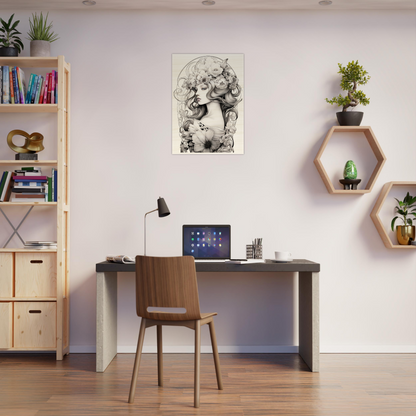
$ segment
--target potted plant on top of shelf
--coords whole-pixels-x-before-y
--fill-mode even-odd
[[[28,40],[30,40],[30,57],[50,57],[50,44],[58,39],[58,35],[52,31],[52,21],[48,26],[48,12],[44,18],[42,11],[39,16],[36,13],[31,15],[33,20],[29,19],[30,29],[28,33]]]
[[[0,24],[1,22],[0,31],[0,45],[2,45],[0,48],[0,56],[17,56],[25,48],[19,36],[16,36],[22,34],[16,28],[20,21],[20,20],[13,22],[14,13],[7,22],[0,18]]]
[[[391,228],[394,232],[394,226],[397,218],[401,218],[404,224],[404,225],[396,227],[396,232],[398,243],[401,245],[408,245],[415,240],[415,227],[413,224],[413,219],[408,217],[412,216],[416,217],[416,196],[412,197],[408,192],[402,202],[396,198],[395,198],[399,205],[395,207],[396,211],[400,215],[393,218],[391,224]]]
[[[345,68],[338,62],[339,72],[342,76],[340,85],[342,90],[347,91],[347,96],[343,97],[340,93],[338,97],[325,100],[330,104],[336,104],[343,107],[342,112],[337,112],[336,114],[340,126],[359,126],[363,117],[363,112],[353,111],[347,111],[348,108],[353,108],[360,104],[365,106],[369,104],[369,100],[364,93],[360,90],[357,91],[357,86],[364,85],[369,81],[371,77],[367,75],[369,74],[359,65],[358,60],[347,63],[349,64]]]

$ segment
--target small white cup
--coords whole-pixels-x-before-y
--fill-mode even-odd
[[[284,251],[276,251],[275,254],[275,260],[282,261],[288,261],[292,260],[292,255],[290,252]]]

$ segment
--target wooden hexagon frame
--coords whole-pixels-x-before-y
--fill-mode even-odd
[[[371,128],[367,126],[333,126],[327,134],[319,150],[314,162],[321,177],[327,189],[330,194],[363,194],[371,192],[372,189],[377,179],[386,160],[386,158]],[[370,177],[364,189],[354,190],[335,189],[335,188],[326,171],[321,161],[321,158],[328,143],[334,132],[344,132],[349,133],[353,132],[358,133],[364,133],[367,140],[377,160],[377,164]]]
[[[406,249],[415,250],[416,246],[410,245],[405,245],[393,244],[379,216],[379,214],[388,195],[393,187],[401,187],[416,186],[416,182],[391,181],[387,183],[383,186],[382,190],[378,198],[370,215],[383,242],[386,247],[392,249]]]

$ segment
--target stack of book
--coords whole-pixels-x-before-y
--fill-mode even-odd
[[[26,87],[25,75],[24,71],[18,67],[0,66],[0,98],[2,104],[53,104],[57,103],[58,94],[57,89],[58,76],[57,71],[53,70],[45,76],[38,75],[31,73],[28,84]]]
[[[57,241],[26,241],[23,248],[28,249],[44,250],[47,249],[57,249]]]
[[[40,167],[23,167],[13,172],[4,172],[0,184],[0,202],[4,202],[8,201],[13,202],[57,202],[57,170],[53,167],[51,177],[43,176]]]

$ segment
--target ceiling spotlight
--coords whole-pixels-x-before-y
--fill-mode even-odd
[[[82,1],[83,4],[87,6],[94,6],[96,3],[96,1],[92,0],[86,0]]]
[[[321,0],[323,1],[319,1],[319,5],[324,6],[328,6],[332,4],[332,1],[330,0]]]
[[[202,1],[202,4],[206,6],[211,6],[215,4],[215,1],[213,0],[206,0]]]

